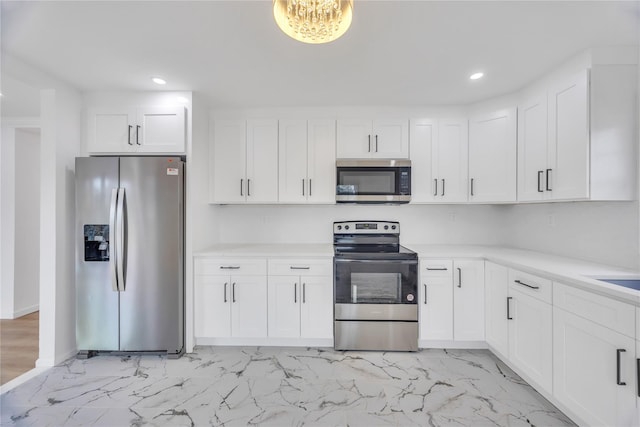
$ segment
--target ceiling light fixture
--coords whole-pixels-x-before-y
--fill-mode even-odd
[[[476,80],[481,78],[485,75],[481,72],[479,72],[472,74],[469,78],[472,80]]]
[[[273,12],[276,23],[285,34],[301,42],[313,44],[318,44],[330,42],[342,36],[348,29],[352,20],[353,0],[273,0]]]
[[[163,79],[158,77],[153,77],[152,80],[155,83],[159,85],[165,85],[166,83],[167,82]]]

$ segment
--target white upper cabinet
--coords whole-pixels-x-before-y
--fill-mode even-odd
[[[467,119],[416,119],[411,121],[410,131],[411,145],[412,179],[412,203],[447,202],[462,202],[467,200],[466,190],[468,145],[467,134]]]
[[[634,95],[637,89],[637,67],[630,65],[592,65],[589,69],[554,77],[548,85],[536,95],[525,97],[518,107],[518,201],[564,200],[632,200],[636,195],[636,172],[635,165],[637,140],[634,135],[637,110]]]
[[[516,117],[517,113],[515,107],[503,110],[475,116],[469,120],[469,200],[473,202],[510,202],[516,200],[516,182],[517,146]]]
[[[278,150],[279,160],[279,201],[285,203],[335,203],[335,120],[279,120]]]
[[[128,154],[139,153],[159,154],[172,153],[181,154],[185,152],[186,130],[185,108],[181,106],[150,106],[152,107],[90,108],[88,112],[88,153]]]
[[[363,119],[340,119],[337,123],[337,158],[383,158],[400,159],[409,157],[409,147],[408,120],[400,119],[396,120],[390,119],[375,120]]]
[[[214,203],[274,203],[278,201],[278,126],[277,120],[216,120],[214,124],[212,148],[210,152],[212,169],[210,173],[212,182],[210,200]]]

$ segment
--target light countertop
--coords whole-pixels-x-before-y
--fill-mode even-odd
[[[497,246],[469,245],[431,245],[407,243],[403,245],[418,253],[421,258],[477,258],[545,277],[557,282],[580,287],[607,296],[640,306],[640,291],[629,289],[597,280],[592,276],[604,278],[624,278],[629,277],[640,278],[640,271],[605,265],[587,261],[519,249]],[[326,257],[333,257],[333,244],[219,244],[195,253],[194,257],[295,257],[299,258]]]

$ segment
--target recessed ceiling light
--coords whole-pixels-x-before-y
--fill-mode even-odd
[[[476,80],[482,78],[484,74],[482,72],[478,72],[473,74],[469,77],[471,80]]]
[[[167,82],[163,79],[158,77],[151,78],[153,82],[159,85],[165,85],[166,83]]]

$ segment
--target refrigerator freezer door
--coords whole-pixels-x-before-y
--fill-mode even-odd
[[[118,308],[119,304],[118,293],[113,288],[111,271],[114,266],[114,259],[108,255],[111,251],[110,247],[114,242],[109,241],[110,207],[112,190],[118,188],[118,173],[119,167],[118,158],[95,157],[97,158],[77,158],[75,167],[76,179],[76,313],[76,337],[78,350],[119,350],[118,330],[119,326]]]
[[[125,229],[124,289],[120,286],[120,350],[125,351],[167,351],[171,353],[181,352],[183,345],[183,190],[184,170],[183,163],[179,158],[155,157],[121,157],[120,162],[120,186],[126,194],[124,207]]]

